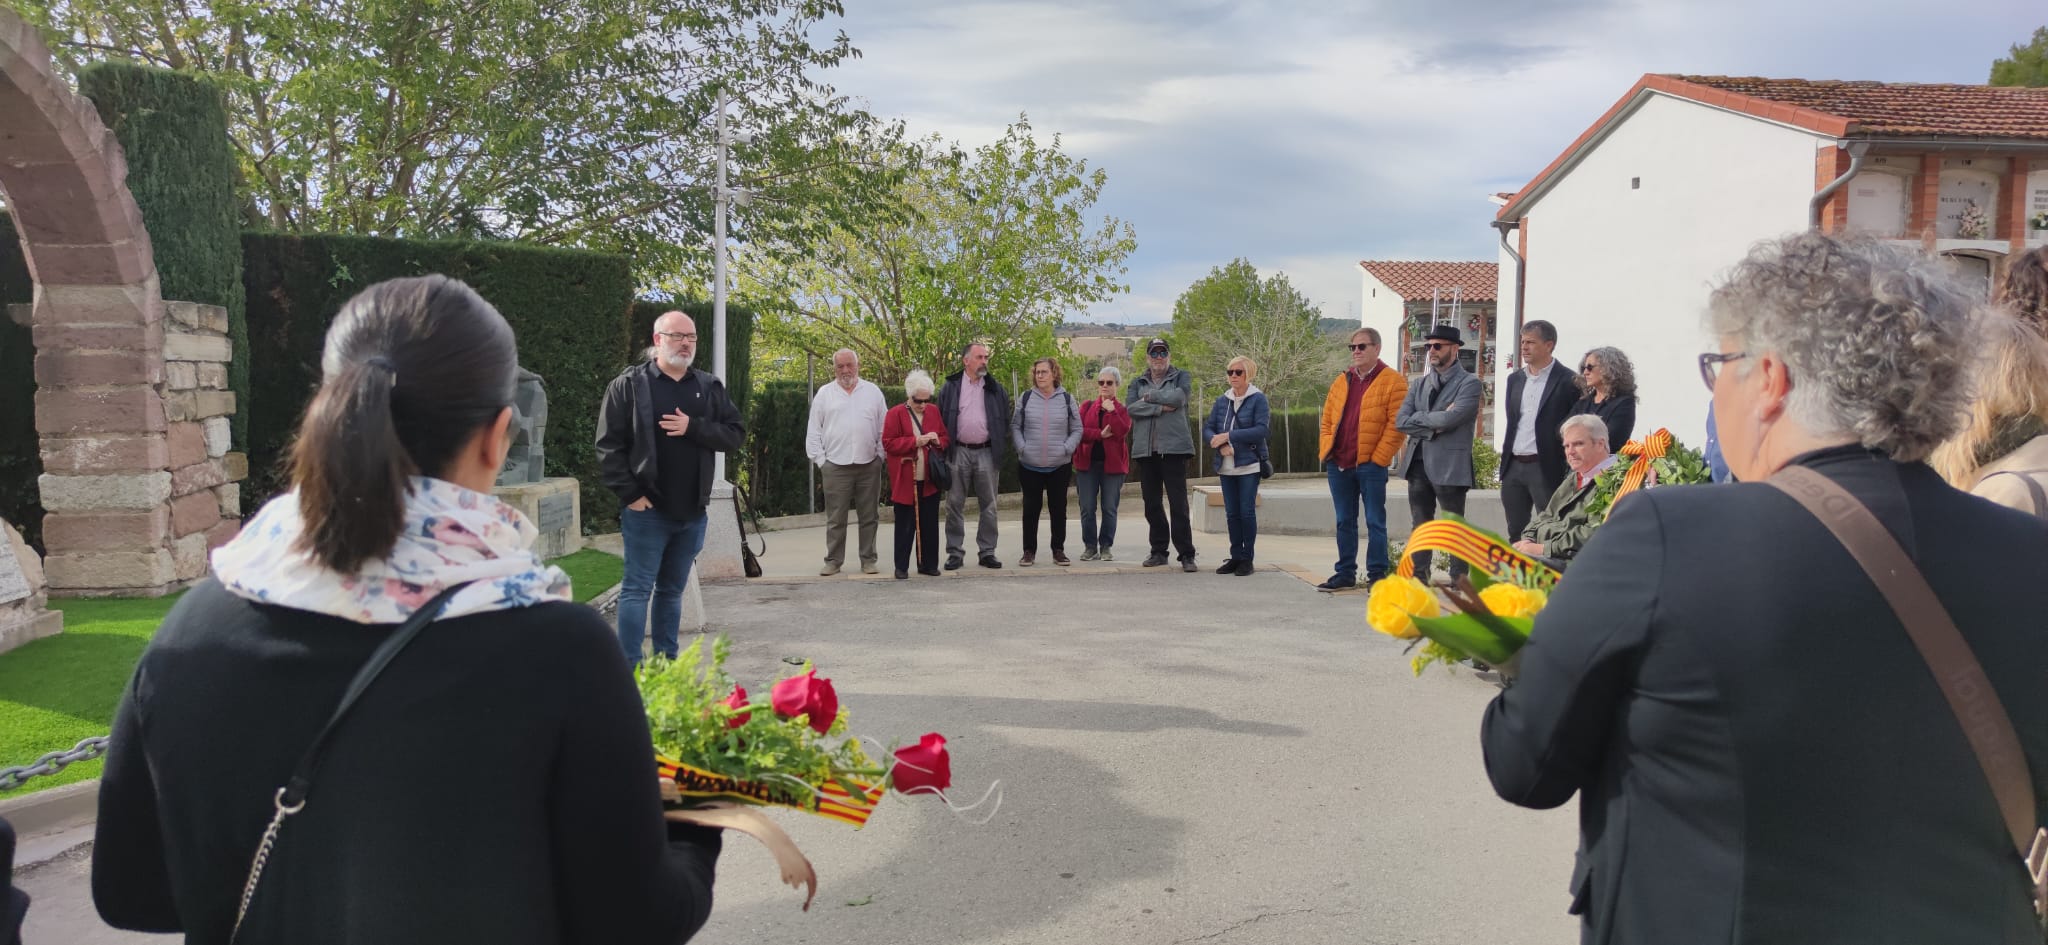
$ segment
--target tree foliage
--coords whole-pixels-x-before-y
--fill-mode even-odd
[[[2048,87],[2048,25],[2036,29],[2028,43],[2024,45],[2015,44],[2011,47],[2009,57],[1994,60],[1990,70],[1989,85],[1996,86]]]
[[[892,149],[882,160],[904,172],[896,191],[905,217],[831,225],[806,256],[777,265],[758,257],[743,261],[749,298],[786,300],[764,311],[762,326],[770,347],[823,355],[845,346],[859,353],[867,374],[891,382],[918,366],[942,375],[958,368],[958,351],[971,340],[988,341],[992,348],[991,371],[1006,383],[1033,358],[1058,353],[1052,330],[1064,317],[1128,289],[1120,280],[1137,239],[1130,224],[1091,212],[1107,180],[1106,173],[1063,151],[1058,137],[1042,145],[1021,116],[998,140],[969,152],[935,137]]]
[[[814,41],[824,18],[842,14],[838,0],[201,0],[24,0],[20,5],[74,70],[94,59],[123,57],[209,76],[226,88],[248,225],[297,233],[338,232],[399,237],[500,238],[631,253],[650,273],[699,273],[708,261],[717,96],[731,93],[736,123],[757,133],[754,142],[735,146],[736,183],[758,195],[734,233],[799,246],[811,228],[887,189],[854,161],[870,136],[887,141],[900,132],[851,107],[815,75],[858,54],[843,32]]]
[[[1193,282],[1175,301],[1172,338],[1176,361],[1202,379],[1221,385],[1228,360],[1240,355],[1251,357],[1258,366],[1256,383],[1273,398],[1289,401],[1319,394],[1346,362],[1343,349],[1321,333],[1321,312],[1280,272],[1262,280],[1251,262],[1240,257]]]

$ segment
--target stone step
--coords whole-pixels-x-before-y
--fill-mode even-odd
[[[1326,481],[1319,479],[1275,479],[1261,482],[1258,507],[1258,529],[1261,534],[1308,536],[1335,536],[1335,512]],[[1222,493],[1218,485],[1205,483],[1193,486],[1193,524],[1198,532],[1227,535],[1228,530]],[[1506,528],[1505,514],[1498,490],[1471,490],[1467,496],[1466,518],[1478,527],[1503,534]],[[1387,486],[1387,525],[1390,540],[1403,540],[1413,528],[1408,506],[1406,482],[1394,480]],[[1362,518],[1359,531],[1365,532]]]

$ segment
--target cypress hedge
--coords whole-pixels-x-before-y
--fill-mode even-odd
[[[229,366],[229,384],[239,406],[232,419],[233,443],[248,446],[250,361],[242,279],[243,257],[235,187],[239,166],[229,136],[224,94],[215,84],[191,75],[122,62],[98,62],[83,69],[78,79],[80,93],[91,101],[122,147],[127,163],[127,182],[149,232],[163,299],[222,306],[227,310],[234,355]]]
[[[499,309],[517,334],[522,365],[544,377],[549,400],[545,468],[547,475],[579,479],[586,530],[608,530],[617,515],[617,499],[600,481],[594,445],[598,407],[607,384],[624,367],[629,309],[636,293],[630,260],[622,256],[501,242],[403,240],[345,235],[298,236],[250,233],[243,235],[244,281],[249,306],[253,397],[250,404],[249,481],[243,486],[248,508],[284,487],[282,463],[296,426],[320,378],[319,359],[326,329],[342,304],[361,289],[389,278],[438,273],[466,282]]]
[[[690,316],[696,324],[699,337],[693,369],[712,374],[715,357],[715,329],[711,301],[638,299],[632,305],[625,363],[635,363],[640,360],[651,339],[655,320],[666,311],[679,310]],[[743,417],[748,415],[751,389],[752,339],[756,316],[750,308],[729,303],[726,312],[727,327],[731,334],[728,353],[728,394]]]
[[[7,317],[6,305],[30,303],[33,296],[33,284],[11,215],[0,212],[0,517],[12,524],[39,553],[46,553],[40,536],[44,512],[39,503],[38,478],[42,471],[38,438],[34,420],[34,349],[29,326]]]

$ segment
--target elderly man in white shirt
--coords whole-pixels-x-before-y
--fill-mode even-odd
[[[888,406],[879,387],[859,377],[859,357],[849,349],[841,349],[833,355],[835,381],[820,388],[813,398],[807,426],[806,452],[810,460],[820,467],[828,525],[826,534],[827,546],[821,576],[837,575],[844,564],[846,522],[849,508],[857,512],[861,573],[878,574],[876,539],[879,521],[879,503],[884,474],[881,434]]]

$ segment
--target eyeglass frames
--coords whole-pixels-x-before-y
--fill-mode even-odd
[[[1245,375],[1245,369],[1226,369],[1226,375],[1233,377],[1241,376]]]
[[[1720,365],[1745,358],[1749,355],[1745,352],[1722,353],[1704,353],[1698,356],[1701,378],[1710,392],[1714,390]]]
[[[1448,348],[1453,348],[1458,346],[1448,342],[1430,342],[1425,345],[1427,349],[1433,351]]]
[[[1355,351],[1362,351],[1377,347],[1377,344],[1368,342],[1369,343],[1353,343],[1349,345],[1350,350]]]
[[[689,333],[679,332],[656,332],[657,336],[665,340],[684,341],[693,341],[697,339],[697,334],[693,332]]]

